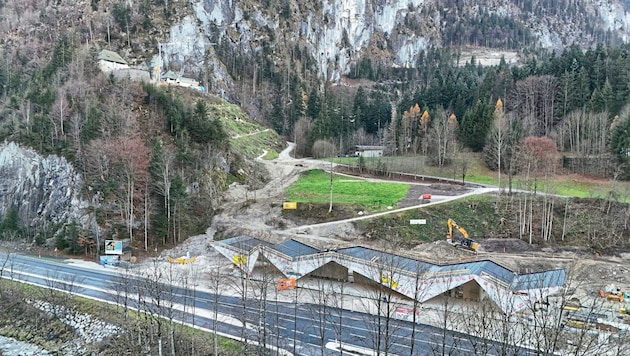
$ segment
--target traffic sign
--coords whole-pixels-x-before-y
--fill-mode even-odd
[[[426,219],[411,219],[410,222],[411,225],[424,224],[426,224]]]

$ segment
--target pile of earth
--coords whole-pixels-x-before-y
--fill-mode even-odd
[[[511,253],[515,253],[532,252],[541,251],[541,249],[538,245],[532,244],[520,239],[510,238],[489,238],[485,239],[476,239],[480,246],[480,252],[486,252],[491,253],[496,252]]]
[[[288,220],[290,220],[298,226],[316,224],[331,221],[343,220],[356,217],[364,213],[359,209],[350,209],[342,205],[336,204],[333,203],[333,209],[329,212],[330,207],[328,203],[298,203],[296,209],[292,210],[282,210],[282,217]]]

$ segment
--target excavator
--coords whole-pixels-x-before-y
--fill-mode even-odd
[[[447,222],[448,228],[447,242],[456,247],[461,246],[476,253],[478,249],[479,245],[476,241],[470,238],[466,230],[458,225],[455,221],[449,218]],[[458,230],[462,237],[459,241],[453,241],[453,229]]]

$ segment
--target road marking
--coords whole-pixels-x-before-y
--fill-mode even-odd
[[[13,275],[18,274],[47,281],[48,280],[52,282],[67,284],[74,286],[80,285],[81,284],[76,284],[71,281],[59,280],[49,276],[39,275],[21,271],[12,271],[10,276],[2,274],[0,278],[19,281],[23,283],[30,284],[43,288],[57,290],[71,294],[81,295],[84,297],[104,302],[111,304],[118,305],[118,303],[100,299],[84,294],[86,293],[71,292],[57,288],[43,285],[25,280],[13,278]],[[239,320],[230,316],[219,314],[216,320],[213,316],[201,315],[205,318],[218,322],[222,322],[228,324],[237,320],[237,324],[233,326],[242,327],[243,323]],[[254,344],[259,344],[254,340],[243,340],[240,337],[217,331],[217,335]],[[87,285],[83,288],[100,292],[106,294],[110,294],[115,291],[101,288],[95,286]],[[295,356],[288,351],[283,349],[268,345],[267,347],[278,352],[278,354],[285,356]],[[193,325],[187,322],[184,322],[185,325],[199,329],[213,334],[213,330],[197,325]],[[175,303],[171,306],[177,310],[183,311],[186,308],[180,304]],[[246,329],[255,330],[257,329],[251,325],[246,325]],[[130,294],[127,296],[136,296],[135,300],[139,300],[138,295]],[[137,308],[129,307],[131,309],[138,310]],[[227,321],[221,320],[224,316]]]
[[[342,342],[335,340],[334,341],[330,341],[324,346],[327,348],[339,352],[343,352],[343,354],[355,356],[379,356],[379,352],[360,346]],[[388,355],[397,356],[392,353],[388,353]]]

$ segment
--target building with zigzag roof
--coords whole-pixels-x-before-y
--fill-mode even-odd
[[[344,280],[349,276],[358,274],[403,296],[422,303],[443,294],[457,292],[465,299],[472,300],[490,299],[507,315],[532,307],[538,301],[543,300],[559,291],[566,279],[566,271],[562,269],[531,273],[520,274],[488,259],[460,263],[442,264],[420,260],[362,246],[356,246],[324,251],[294,239],[290,239],[278,244],[274,244],[248,236],[239,236],[232,238],[213,242],[212,246],[236,266],[249,275],[253,272],[258,260],[266,260],[286,277],[298,279],[307,276],[334,278]]]

